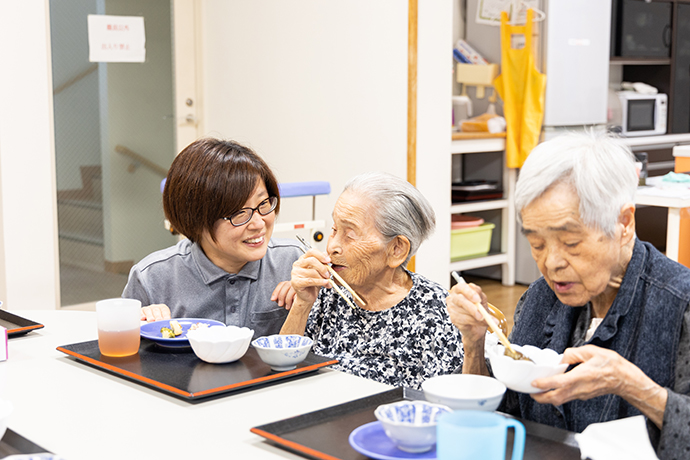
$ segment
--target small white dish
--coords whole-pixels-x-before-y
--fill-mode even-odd
[[[195,354],[202,360],[206,362],[216,364],[227,363],[239,360],[246,353],[253,335],[254,331],[245,327],[214,325],[216,326],[202,327],[187,332],[186,336]]]
[[[529,345],[521,346],[512,344],[514,349],[533,361],[517,360],[504,355],[505,347],[499,343],[486,348],[486,353],[489,358],[494,376],[509,388],[514,391],[531,394],[538,393],[545,391],[530,385],[536,379],[548,377],[563,373],[567,369],[568,364],[561,363],[562,355],[551,349],[542,349]]]
[[[445,405],[454,410],[472,410],[495,411],[499,405],[506,390],[506,386],[495,378],[480,375],[466,374],[449,374],[430,378],[422,383],[422,389],[427,400],[431,402]]]
[[[400,450],[412,453],[421,453],[431,450],[436,443],[436,423],[438,415],[452,411],[448,406],[423,401],[400,401],[393,403],[378,406],[374,414],[382,425],[385,433]]]
[[[275,371],[285,371],[293,369],[306,358],[313,344],[312,339],[298,335],[284,335],[276,334],[274,335],[259,337],[252,342],[252,346],[258,351],[259,357]]]

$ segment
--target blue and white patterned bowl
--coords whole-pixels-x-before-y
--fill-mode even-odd
[[[277,335],[259,337],[252,342],[252,346],[257,350],[259,357],[275,371],[284,371],[294,369],[298,363],[302,362],[306,357],[313,343],[312,339],[298,335]]]
[[[439,415],[452,411],[448,406],[422,401],[400,401],[395,403],[380,405],[375,411],[375,416],[381,423],[386,434],[399,449],[407,452],[418,453],[425,452],[431,449],[436,442],[436,422]]]

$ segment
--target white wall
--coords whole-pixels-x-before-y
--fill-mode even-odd
[[[281,181],[328,180],[333,188],[330,196],[317,198],[317,218],[330,221],[330,212],[346,181],[362,171],[381,170],[406,178],[407,106],[407,3],[396,0],[369,1],[277,0],[205,0],[203,4],[200,27],[202,34],[202,72],[204,109],[200,119],[200,133],[230,138],[251,146],[269,162]],[[449,228],[450,138],[450,119],[452,20],[452,1],[419,2],[418,165],[418,186],[436,206],[439,228]],[[449,232],[439,231],[433,240],[423,245],[418,258],[417,271],[448,285]],[[304,219],[304,211],[310,211],[310,202],[305,199],[286,199],[280,218],[284,221]]]
[[[202,0],[203,68],[199,70],[204,76],[206,111],[201,115],[202,133],[213,133],[251,144],[278,171],[280,181],[323,179],[331,181],[334,193],[318,202],[320,218],[327,218],[346,179],[365,170],[383,170],[406,177],[407,3],[395,0],[338,2],[319,0],[296,0],[288,3],[277,0]],[[57,232],[48,10],[48,0],[25,0],[12,2],[0,1],[0,62],[13,72],[0,72],[0,232],[0,297],[10,309],[53,309],[59,304]],[[418,186],[436,207],[439,232],[420,249],[416,271],[448,285],[449,224],[450,136],[450,56],[452,20],[452,0],[441,0],[419,4]],[[303,213],[304,204],[293,212]]]
[[[49,49],[48,0],[25,0],[13,2],[0,1],[0,60],[4,69],[0,74],[0,194],[2,201],[0,208],[0,298],[6,303],[2,307],[15,310],[28,309],[55,309],[59,302],[57,224],[55,204],[55,175],[52,108],[52,84]]]

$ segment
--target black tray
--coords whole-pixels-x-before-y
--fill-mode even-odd
[[[23,335],[33,330],[39,329],[44,327],[44,325],[21,317],[0,309],[0,326],[7,328],[8,336],[10,338]]]
[[[128,357],[116,358],[101,355],[98,346],[98,340],[61,346],[56,349],[65,353],[80,362],[190,402],[209,399],[215,396],[225,395],[265,384],[314,372],[320,368],[334,364],[339,361],[309,353],[304,361],[298,364],[296,369],[280,372],[274,371],[260,359],[255,349],[250,346],[246,354],[239,361],[223,364],[212,364],[201,361],[190,348],[173,349],[161,347],[148,340],[142,340],[139,353]]]
[[[392,390],[299,416],[252,428],[252,432],[265,438],[271,443],[310,458],[325,460],[363,460],[367,458],[356,451],[350,446],[348,439],[351,432],[357,427],[376,420],[374,410],[380,405],[402,400],[425,400],[422,392],[405,388],[398,388]],[[580,460],[580,452],[574,439],[573,433],[533,422],[523,421],[527,435],[523,460]],[[508,459],[512,448],[512,429],[508,436]]]
[[[10,429],[7,429],[4,435],[0,441],[0,459],[10,455],[47,453],[48,451],[37,445],[31,441],[23,437]]]

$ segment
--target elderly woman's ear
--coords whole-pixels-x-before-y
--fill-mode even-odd
[[[628,203],[621,208],[619,219],[619,225],[622,225],[621,240],[623,245],[627,244],[634,238],[635,232],[635,207],[633,203]]]
[[[388,266],[392,268],[396,268],[402,265],[405,261],[410,251],[410,241],[404,236],[398,235],[389,242],[387,251],[388,259]]]

